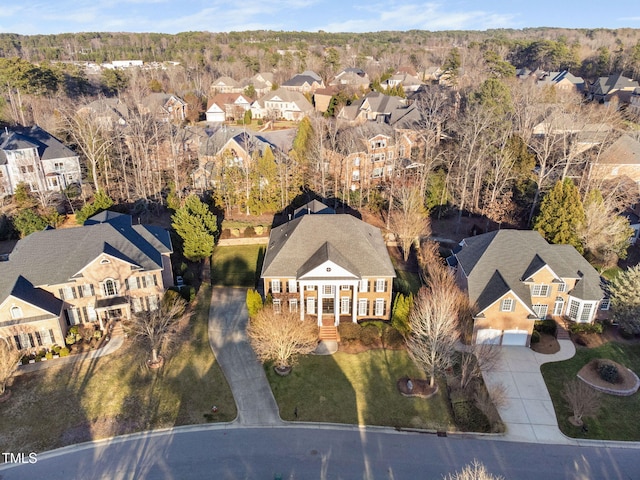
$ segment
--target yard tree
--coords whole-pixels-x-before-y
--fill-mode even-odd
[[[19,233],[21,238],[23,238],[34,232],[43,230],[47,227],[48,223],[45,218],[41,216],[32,209],[23,209],[13,219],[14,226]]]
[[[406,295],[399,293],[396,296],[393,306],[391,321],[392,326],[405,337],[410,334],[409,318],[409,314],[411,310],[414,299],[412,294]]]
[[[564,398],[573,414],[571,419],[576,426],[583,425],[583,417],[588,416],[592,416],[596,414],[600,408],[602,399],[600,393],[579,379],[572,379],[566,383],[561,395]]]
[[[186,258],[193,261],[200,261],[211,256],[213,251],[215,237],[214,236],[217,230],[217,219],[216,215],[212,213],[208,205],[200,200],[196,195],[191,195],[185,199],[185,204],[172,215],[172,226],[183,241],[183,253]]]
[[[246,302],[249,317],[252,318],[256,316],[259,311],[263,308],[263,302],[262,297],[259,292],[254,289],[250,289],[247,291]]]
[[[613,319],[618,322],[619,326],[629,333],[640,334],[640,265],[637,265],[619,273],[610,284],[609,287],[613,309]]]
[[[8,381],[16,370],[20,359],[22,355],[21,351],[13,347],[6,338],[0,338],[0,396],[2,396],[5,392]]]
[[[534,222],[534,228],[549,242],[555,244],[568,244],[573,246],[582,254],[584,250],[577,231],[585,221],[585,214],[579,192],[572,180],[567,179],[563,181],[558,181],[542,200],[539,213]]]
[[[417,186],[398,188],[394,197],[389,219],[389,229],[397,236],[403,252],[404,261],[407,261],[413,244],[419,242],[421,236],[430,233],[430,221],[425,207],[422,193]]]
[[[264,363],[270,361],[274,363],[274,367],[280,371],[288,369],[294,365],[298,356],[311,353],[317,347],[318,339],[318,331],[317,324],[310,319],[300,320],[299,315],[294,312],[285,311],[279,312],[272,306],[267,306],[259,311],[256,316],[249,321],[247,332],[251,344],[259,360]]]
[[[85,204],[76,214],[76,222],[81,225],[89,218],[96,214],[108,209],[115,203],[113,201],[103,190],[99,190],[95,193],[93,202]]]
[[[591,190],[584,203],[585,221],[578,229],[578,233],[586,254],[590,260],[606,267],[615,265],[619,258],[626,258],[630,238],[634,232],[630,225],[628,219],[616,213],[610,201],[606,203],[599,190]]]
[[[435,386],[435,376],[454,364],[455,346],[459,338],[458,325],[458,316],[459,302],[461,296],[451,273],[442,268],[437,274],[430,277],[428,285],[420,289],[414,301],[409,317],[411,332],[407,344],[409,354],[417,366],[423,370],[429,378],[430,386]]]
[[[187,309],[187,302],[175,291],[170,290],[166,292],[157,309],[139,312],[133,315],[131,323],[131,331],[135,336],[148,346],[150,354],[149,365],[157,365],[161,362],[160,357],[161,351],[170,343],[173,338],[176,324],[184,317]]]

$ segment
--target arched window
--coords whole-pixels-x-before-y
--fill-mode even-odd
[[[23,314],[21,308],[18,306],[12,306],[11,309],[11,315],[13,319],[18,319],[23,317]]]
[[[114,296],[118,294],[118,286],[116,281],[112,279],[106,279],[103,283],[103,292],[105,296]]]

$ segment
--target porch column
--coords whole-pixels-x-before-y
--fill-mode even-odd
[[[338,327],[339,323],[339,318],[341,310],[340,295],[340,285],[335,285],[334,300],[334,326]]]
[[[359,285],[357,282],[353,287],[352,306],[352,321],[353,323],[357,323],[358,300],[358,295]]]
[[[322,326],[322,289],[323,285],[319,283],[317,285],[317,313],[316,311],[318,318],[318,326]]]
[[[304,320],[305,304],[304,293],[304,289],[303,285],[298,285],[299,291],[299,295],[300,315],[300,321]]]

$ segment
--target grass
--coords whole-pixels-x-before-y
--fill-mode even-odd
[[[607,358],[615,361],[629,368],[636,373],[640,372],[640,345],[628,345],[614,342],[610,342],[596,348],[590,348],[578,347],[576,354],[572,359],[562,362],[543,364],[541,369],[552,399],[561,431],[570,437],[606,440],[640,441],[640,393],[627,397],[620,397],[602,394],[602,406],[595,417],[584,418],[588,428],[588,432],[582,432],[580,428],[575,427],[568,422],[568,417],[572,414],[562,398],[561,393],[565,383],[576,376],[577,372],[593,358]]]
[[[256,287],[264,255],[265,245],[241,245],[239,246],[218,246],[214,249],[212,265],[212,282],[214,285],[233,286]]]
[[[404,351],[395,351],[379,349],[356,354],[337,353],[331,356],[303,356],[288,377],[278,377],[270,366],[265,368],[283,420],[296,420],[294,413],[297,409],[298,421],[332,422],[336,423],[448,430],[453,430],[453,421],[450,415],[445,391],[446,387],[442,384],[439,393],[430,399],[404,397],[397,391],[396,382],[402,377],[424,378]]]
[[[110,355],[75,365],[51,366],[45,370],[16,377],[11,387],[12,397],[0,406],[0,443],[5,451],[44,451],[70,444],[138,431],[207,422],[204,415],[210,413],[213,403],[219,407],[213,421],[232,421],[236,415],[236,407],[229,387],[208,345],[207,324],[211,286],[205,286],[199,292],[195,311],[180,341],[174,348],[163,368],[157,371],[150,371],[144,366],[147,352],[128,339],[121,349]]]

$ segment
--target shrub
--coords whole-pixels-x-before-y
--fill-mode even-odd
[[[389,326],[389,327],[385,329],[382,333],[382,338],[385,345],[392,348],[397,348],[401,347],[404,343],[404,338],[402,334],[393,326]]]
[[[531,338],[531,342],[532,344],[541,342],[540,341],[540,335],[539,331],[535,330],[532,333]]]
[[[195,298],[196,294],[195,287],[191,286],[186,286],[185,284],[180,290],[180,294],[182,298],[188,302],[192,302]]]
[[[54,354],[59,354],[61,349],[62,348],[58,345],[53,345],[51,349]]]
[[[619,327],[619,332],[622,338],[625,339],[629,340],[634,338],[634,336],[633,332],[632,332],[627,329],[623,327]]]
[[[263,301],[261,295],[254,289],[249,289],[247,292],[246,301],[249,317],[252,318],[263,308]]]
[[[48,360],[54,359],[53,358],[53,354],[52,352],[48,352],[45,354],[45,358]]]
[[[70,332],[69,332],[65,338],[65,344],[68,345],[72,345],[76,343],[76,335]]]
[[[376,325],[372,324],[366,324],[361,327],[361,331],[360,340],[363,345],[367,346],[371,346],[375,344],[379,340],[381,335],[380,331]]]
[[[570,332],[575,334],[580,333],[590,334],[593,333],[601,334],[603,330],[603,327],[601,323],[572,323],[570,327]]]
[[[65,357],[69,355],[70,353],[69,349],[66,347],[62,348],[61,348],[59,352],[60,357]]]
[[[605,381],[612,384],[618,383],[620,379],[618,370],[616,365],[610,362],[606,361],[599,361],[597,365],[597,370],[601,378]]]
[[[256,232],[253,226],[249,226],[244,229],[244,237],[254,237],[256,236]]]
[[[74,336],[79,334],[79,327],[78,325],[74,325],[70,327],[68,331],[68,334],[73,334]]]
[[[361,328],[358,324],[350,322],[339,323],[338,330],[340,338],[343,342],[348,343],[356,341],[360,339]]]
[[[540,320],[536,321],[534,325],[534,329],[539,332],[551,335],[555,337],[557,332],[557,325],[555,321],[556,320],[549,319],[545,320]]]

